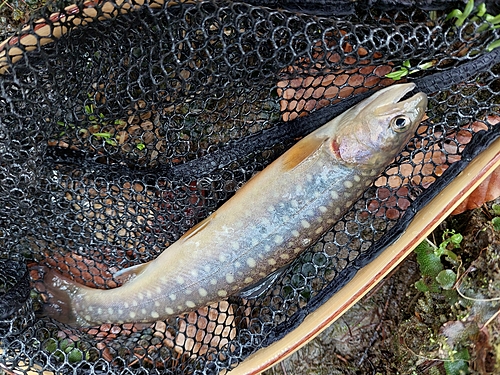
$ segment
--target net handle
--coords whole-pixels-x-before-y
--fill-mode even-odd
[[[258,351],[247,358],[234,369],[226,373],[230,375],[256,375],[278,363],[308,343],[335,321],[372,289],[413,251],[416,246],[421,242],[467,197],[475,190],[478,185],[500,166],[500,139],[498,139],[474,159],[470,163],[442,192],[428,203],[423,210],[417,213],[405,232],[399,239],[389,246],[372,262],[358,271],[354,278],[330,299],[315,311],[309,314],[301,324],[282,339]]]

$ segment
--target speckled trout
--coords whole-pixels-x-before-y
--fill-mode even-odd
[[[377,92],[304,138],[247,183],[231,198],[209,217],[192,228],[153,261],[120,271],[120,277],[127,280],[122,286],[108,290],[90,288],[76,283],[51,270],[44,280],[50,297],[47,314],[62,322],[79,326],[99,325],[103,323],[152,322],[189,311],[225,298],[252,285],[288,263],[334,225],[382,172],[414,134],[425,113],[427,102],[426,94],[418,93],[405,100],[400,100],[415,87],[413,83],[390,86]]]

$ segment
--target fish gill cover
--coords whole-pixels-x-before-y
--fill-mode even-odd
[[[442,190],[476,155],[500,135],[499,90],[500,47],[496,15],[500,11],[490,4],[450,15],[453,9],[463,9],[464,3],[443,0],[433,3],[422,1],[317,1],[307,2],[253,0],[249,3],[225,1],[86,1],[64,8],[63,2],[48,3],[26,29],[0,45],[0,292],[0,368],[22,372],[145,374],[215,374],[234,367],[252,353],[284,336],[349,280],[362,267],[402,233],[417,211]],[[228,200],[237,189],[305,135],[381,88],[397,82],[413,81],[429,98],[427,117],[404,149],[338,223],[251,298],[232,296],[213,305],[148,325],[111,323],[89,328],[69,327],[42,314],[46,300],[44,276],[50,270],[86,286],[107,289],[119,286],[122,281],[114,276],[119,270],[153,260],[186,232]]]

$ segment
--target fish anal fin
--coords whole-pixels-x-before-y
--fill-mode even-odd
[[[283,155],[283,159],[282,164],[284,170],[286,171],[294,169],[296,167],[311,155],[318,150],[325,140],[325,138],[313,137],[306,137],[300,141]]]
[[[149,264],[151,262],[147,262],[142,264],[136,265],[117,271],[113,276],[115,280],[123,284],[128,282],[135,278],[143,272]]]

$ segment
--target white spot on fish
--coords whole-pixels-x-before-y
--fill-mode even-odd
[[[108,308],[108,312],[111,316],[112,314],[113,316],[114,312],[112,308]]]
[[[322,233],[324,229],[321,225],[320,227],[315,230],[315,233],[318,234]]]
[[[331,194],[331,198],[334,199],[338,199],[339,197],[338,193],[335,191],[333,191],[329,194]]]
[[[174,314],[174,310],[172,308],[168,307],[166,307],[165,310],[166,313],[170,315],[173,314]]]
[[[361,180],[360,176],[356,175],[353,176],[354,181],[359,182]]]
[[[199,288],[198,291],[199,295],[203,297],[207,296],[208,292],[203,288]]]
[[[84,318],[85,320],[90,321],[92,319],[90,315],[86,315]]]
[[[226,274],[226,280],[229,284],[230,283],[234,282],[234,276],[231,274]]]
[[[284,260],[288,260],[289,259],[289,255],[285,253],[284,254],[280,254],[280,258]]]
[[[97,309],[97,314],[100,315],[102,314],[102,309],[100,308]]]
[[[352,201],[348,201],[346,202],[345,203],[345,207],[348,208],[354,203]]]
[[[251,242],[252,247],[253,246],[256,246],[258,244],[258,240],[255,238],[253,238]]]
[[[240,247],[239,243],[237,241],[233,241],[232,240],[231,245],[234,250],[238,250]]]
[[[218,293],[219,296],[222,297],[226,297],[227,295],[227,291],[225,290],[219,290]]]
[[[273,205],[269,205],[271,206],[268,206],[267,210],[270,212],[274,212],[275,211],[275,207]]]
[[[141,309],[141,311],[142,315],[146,315],[147,313],[146,309],[142,308],[144,309]]]
[[[302,241],[303,245],[306,246],[310,244],[311,240],[310,238],[304,238]]]
[[[274,239],[274,242],[279,245],[283,243],[284,240],[282,236],[280,235],[276,235]]]
[[[248,284],[249,283],[253,282],[253,278],[251,277],[246,277],[244,281],[244,282]]]
[[[210,282],[212,285],[216,285],[217,284],[217,280],[215,279],[211,279]]]
[[[298,208],[298,202],[297,200],[293,200],[290,202],[292,207],[294,208]]]
[[[176,282],[179,284],[184,284],[185,281],[183,277],[181,276],[177,276],[176,278]]]
[[[160,305],[161,305],[159,301],[155,301],[155,303],[154,303],[156,307],[160,307]]]
[[[365,186],[369,186],[373,183],[369,180],[365,181]]]
[[[93,307],[92,306],[88,306],[87,310],[88,312],[92,312],[93,311]]]
[[[152,312],[151,313],[151,317],[155,319],[159,318],[159,314],[155,311],[154,311]]]
[[[273,266],[274,265],[276,264],[276,260],[272,258],[268,259],[268,264]]]
[[[247,264],[250,268],[254,268],[256,266],[256,262],[255,259],[254,259],[250,257],[251,258],[248,258],[246,262]]]
[[[132,306],[136,307],[137,305],[138,307],[138,303],[135,299],[133,302],[132,300]]]
[[[324,206],[320,206],[319,208],[320,212],[325,213],[329,210]]]
[[[198,275],[198,270],[196,269],[192,269],[190,272],[190,273],[193,277],[197,277]]]
[[[241,263],[237,261],[237,262],[234,263],[235,268],[239,268],[241,265]]]
[[[340,213],[340,208],[338,207],[336,207],[334,213],[336,214],[334,215],[339,215]]]
[[[119,309],[117,312],[118,315],[121,316],[123,315],[123,310]]]
[[[190,308],[194,308],[196,306],[194,302],[193,301],[189,301],[189,300],[185,302],[186,306]]]
[[[222,253],[220,254],[219,255],[219,261],[221,262],[225,262],[227,259],[226,255]]]
[[[156,286],[156,293],[158,294],[162,294],[162,288],[158,286],[157,288]]]
[[[306,229],[310,227],[310,223],[309,222],[305,220],[301,220],[301,223],[302,227]]]
[[[294,251],[295,254],[300,253],[302,250],[302,248],[295,248]]]
[[[129,303],[128,302],[124,302],[124,307],[127,308],[129,307]]]
[[[204,269],[206,272],[210,272],[211,270],[211,266],[207,264],[207,265],[204,266]]]
[[[345,182],[343,183],[346,188],[352,188],[353,186],[353,185],[352,181],[348,180],[345,180],[347,181],[343,181]]]
[[[294,237],[299,237],[300,235],[300,233],[296,230],[292,230],[292,232],[291,232]]]
[[[175,301],[176,299],[176,295],[174,294],[170,294],[172,295],[169,295],[170,300]]]
[[[185,292],[185,294],[189,295],[193,293],[193,290],[189,289],[187,289],[183,292]]]
[[[152,292],[148,290],[146,293],[146,296],[149,298],[153,297],[152,296]]]
[[[306,177],[306,178],[308,181],[312,181],[313,177],[311,174],[307,174]]]
[[[129,313],[130,318],[134,319],[136,317],[136,313],[132,311]]]

